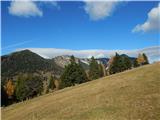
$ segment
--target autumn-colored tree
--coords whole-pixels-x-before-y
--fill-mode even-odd
[[[113,62],[115,58],[115,56],[111,56],[111,57],[108,62],[107,65],[107,75],[110,75],[110,69]]]
[[[15,87],[12,81],[13,80],[8,80],[6,86],[5,85],[5,90],[8,96],[8,98],[12,98],[12,97],[14,93]]]
[[[54,81],[56,88],[54,89],[58,90],[60,87],[60,80],[57,79],[55,80]]]
[[[143,53],[144,54],[139,54],[137,60],[138,64],[141,65],[149,64],[147,56]]]
[[[139,53],[137,60],[138,64],[141,65],[142,65],[143,61],[144,63],[144,58],[141,53],[140,55]]]

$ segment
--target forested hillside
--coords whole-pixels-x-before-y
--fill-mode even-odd
[[[63,69],[54,62],[53,60],[49,59],[45,59],[42,57],[28,50],[22,50],[24,51],[16,52],[15,52],[11,54],[2,56],[1,59],[1,64],[2,78],[2,82],[12,77],[21,73],[37,73],[43,71],[43,72],[47,72],[49,71],[53,73],[53,74],[60,75]]]

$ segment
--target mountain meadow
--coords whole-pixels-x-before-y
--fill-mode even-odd
[[[15,119],[24,120],[84,120],[159,120],[160,116],[160,75],[159,77],[160,71],[160,63],[153,63],[155,64],[146,65],[141,67],[104,77],[100,78],[99,79],[71,87],[68,87],[61,90],[44,95],[28,100],[2,108],[2,119],[7,120],[17,120]]]

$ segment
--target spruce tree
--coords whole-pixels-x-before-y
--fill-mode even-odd
[[[25,77],[21,75],[19,75],[16,82],[16,92],[15,92],[17,100],[21,101],[25,99],[27,95],[26,94],[25,80]]]
[[[132,65],[132,63],[128,56],[125,56],[124,59],[124,63],[125,69],[123,70],[131,69]]]
[[[144,61],[143,65],[149,64],[148,58],[144,52],[142,55],[145,61]]]
[[[76,85],[74,84],[79,84],[87,81],[87,77],[85,72],[81,65],[77,63],[76,62],[74,56],[71,56],[70,63],[69,65],[65,67],[64,71],[60,78],[61,80],[61,88],[72,86]]]
[[[109,72],[110,74],[114,74],[118,72],[120,72],[120,67],[121,65],[120,61],[120,57],[118,53],[116,53],[116,54],[113,58],[113,60],[111,64],[110,65]]]
[[[109,73],[112,74],[113,74],[124,71],[124,70],[131,69],[132,65],[131,61],[128,56],[124,56],[120,55],[117,53],[116,54],[114,57],[109,69]]]
[[[101,68],[97,62],[94,58],[93,56],[92,56],[89,67],[89,78],[92,80],[100,78],[102,76],[100,72],[101,72]]]

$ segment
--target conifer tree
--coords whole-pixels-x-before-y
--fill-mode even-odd
[[[125,68],[124,70],[131,69],[132,65],[131,61],[128,56],[126,56],[122,59],[125,59],[123,60]]]
[[[142,54],[145,61],[143,64],[146,65],[144,64],[149,64],[148,58],[144,52],[143,54]]]
[[[111,64],[109,68],[109,73],[112,74],[113,74],[124,71],[124,70],[131,69],[132,65],[131,61],[128,56],[124,56],[122,55],[120,56],[117,52],[116,55],[115,55]]]
[[[21,101],[25,99],[27,95],[26,94],[26,90],[27,92],[25,85],[25,77],[21,75],[19,75],[16,82],[16,93],[15,91],[17,100]]]
[[[114,74],[118,72],[120,72],[121,63],[119,54],[117,52],[116,54],[113,58],[112,63],[110,65],[109,72],[110,74]]]
[[[101,66],[99,66],[97,62],[92,55],[91,61],[89,67],[89,78],[92,80],[100,78],[102,76],[101,72],[102,70]]]
[[[133,67],[138,67],[139,65],[137,61],[137,57],[133,62]]]
[[[68,66],[66,66],[64,71],[60,78],[61,80],[61,88],[72,86],[76,85],[74,84],[79,84],[87,81],[87,77],[85,72],[81,65],[77,63],[76,62],[74,56],[71,56],[70,63]]]

